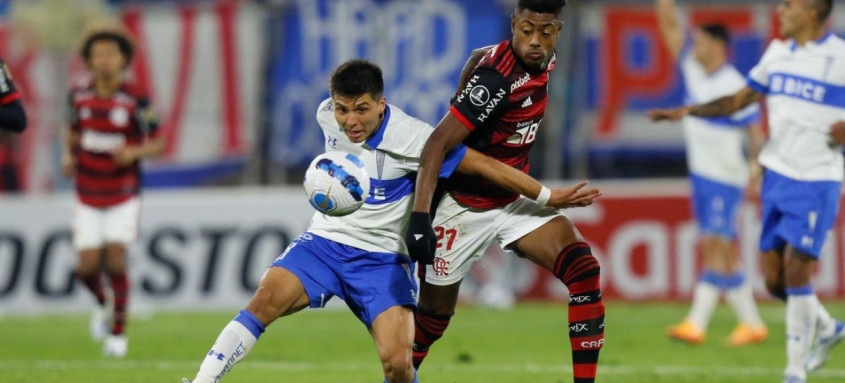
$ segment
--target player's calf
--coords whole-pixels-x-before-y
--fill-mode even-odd
[[[413,348],[413,365],[414,369],[418,369],[420,365],[427,355],[429,351],[429,347],[436,341],[440,339],[448,326],[453,314],[439,314],[418,309],[414,316],[415,322],[415,334]]]
[[[599,353],[604,343],[604,327],[605,309],[600,288],[600,265],[591,252],[589,245],[583,242],[576,242],[569,245],[560,252],[554,266],[554,274],[566,285],[570,292],[568,317],[569,325],[569,334],[572,352],[574,383],[591,383],[595,381]]]

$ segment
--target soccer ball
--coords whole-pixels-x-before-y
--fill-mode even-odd
[[[335,151],[319,155],[310,164],[306,172],[304,182],[305,191],[310,204],[319,212],[332,216],[342,216],[347,215],[359,209],[366,200],[369,194],[370,180],[367,171],[360,159],[353,155],[345,152]]]

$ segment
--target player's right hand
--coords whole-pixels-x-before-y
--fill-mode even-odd
[[[675,121],[679,120],[685,116],[689,113],[689,108],[685,107],[677,107],[679,108],[665,109],[654,109],[649,111],[648,115],[651,120],[655,122],[662,121]]]
[[[409,224],[407,232],[405,236],[405,240],[411,260],[415,262],[420,262],[424,264],[433,264],[435,256],[435,252],[437,239],[432,226],[431,217],[429,213],[421,212],[412,212],[409,220]]]
[[[64,176],[70,178],[74,176],[75,172],[76,165],[76,161],[75,156],[71,155],[63,155],[61,163],[62,172]]]

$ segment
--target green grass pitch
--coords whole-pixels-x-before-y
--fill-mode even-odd
[[[92,382],[110,383],[153,382],[178,383],[182,376],[192,377],[219,331],[235,313],[158,313],[146,318],[130,318],[130,356],[121,360],[111,360],[100,356],[100,347],[88,338],[86,315],[61,315],[0,318],[0,381],[5,383]],[[770,328],[770,339],[763,344],[741,348],[730,348],[723,343],[734,323],[731,313],[723,306],[716,311],[706,343],[696,347],[668,340],[664,334],[665,328],[683,316],[688,308],[686,303],[637,303],[607,302],[607,342],[601,355],[598,382],[651,383],[659,382],[731,383],[779,382],[785,359],[782,305],[773,301],[762,304],[761,311]],[[569,383],[571,376],[564,304],[523,304],[508,312],[461,306],[443,340],[435,345],[420,372],[421,382],[471,382],[496,383],[530,382]],[[247,359],[238,364],[223,381],[228,383],[311,382],[316,383],[339,382],[382,382],[379,365],[371,340],[362,325],[346,310],[327,309],[305,312],[281,319],[269,328]],[[809,376],[811,382],[845,382],[845,345],[840,345],[826,367]],[[845,303],[832,303],[827,306],[834,316],[845,318]]]

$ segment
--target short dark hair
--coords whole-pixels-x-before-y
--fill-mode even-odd
[[[131,40],[124,34],[117,31],[108,30],[106,31],[98,31],[90,34],[84,41],[80,53],[84,61],[88,62],[91,56],[91,51],[94,43],[101,41],[111,41],[116,43],[121,53],[126,60],[127,67],[132,61],[134,53],[134,46]]]
[[[811,0],[809,5],[817,11],[817,18],[820,23],[824,23],[831,13],[832,12],[833,2],[832,0]]]
[[[384,85],[383,77],[381,69],[376,65],[364,59],[352,59],[344,63],[337,67],[331,76],[330,81],[330,91],[332,95],[357,96],[365,94],[369,94],[373,99],[378,99],[383,95]]]
[[[729,45],[730,41],[730,33],[728,29],[722,24],[718,23],[707,23],[699,26],[699,29],[704,33],[710,37],[720,41],[724,43],[725,45]]]
[[[566,0],[519,0],[517,6],[517,11],[522,11],[526,9],[533,12],[542,13],[551,13],[557,15],[559,15],[566,4]]]

